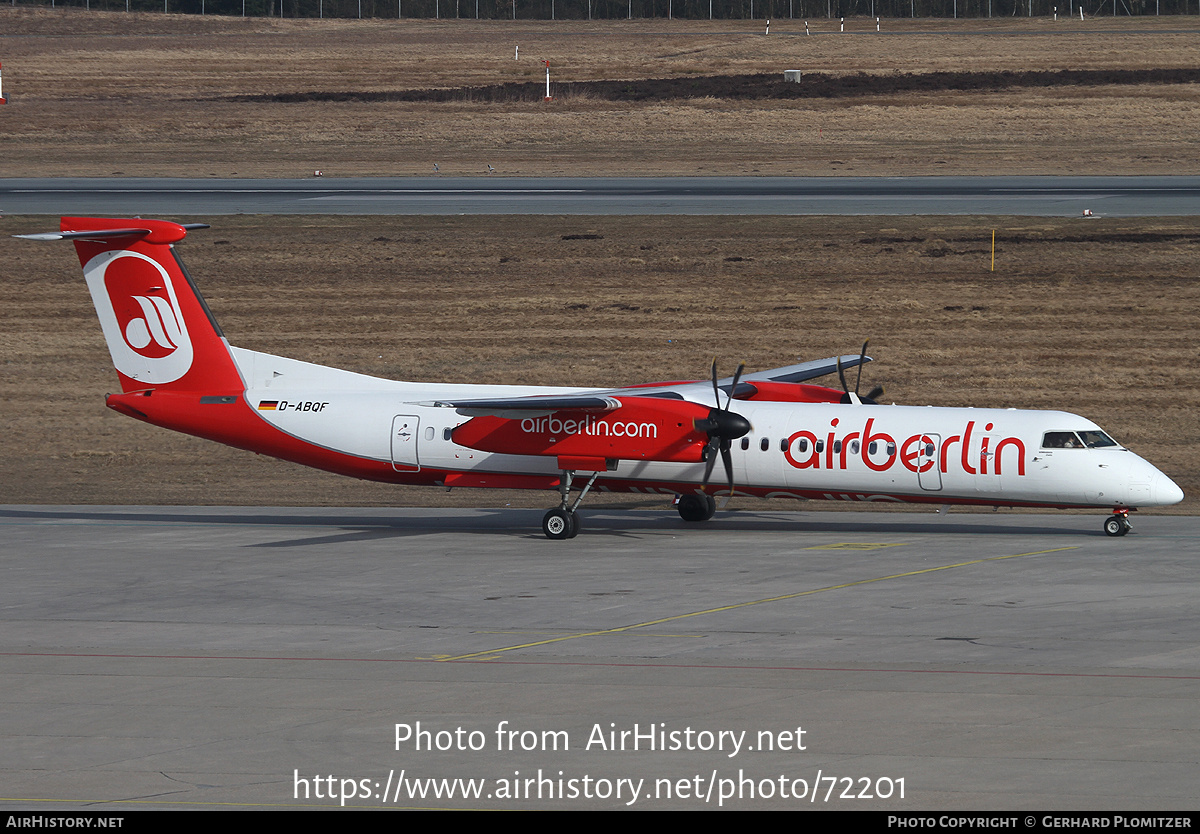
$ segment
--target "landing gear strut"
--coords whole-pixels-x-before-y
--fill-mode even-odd
[[[689,522],[700,522],[710,520],[714,515],[717,508],[716,500],[713,496],[706,494],[685,494],[676,497],[676,509],[683,520]]]
[[[563,470],[559,488],[561,499],[559,507],[549,510],[543,518],[542,529],[547,538],[554,540],[563,540],[573,538],[579,534],[580,522],[576,512],[582,501],[600,475],[600,472],[593,472],[582,490],[573,502],[569,501],[570,488],[575,472],[570,470]]]
[[[1111,537],[1117,537],[1126,535],[1131,529],[1132,525],[1128,518],[1128,509],[1115,508],[1113,515],[1106,519],[1103,526],[1105,534]]]

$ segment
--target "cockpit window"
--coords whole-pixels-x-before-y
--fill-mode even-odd
[[[1084,448],[1083,443],[1074,432],[1048,432],[1043,435],[1042,448],[1057,449]]]
[[[1042,448],[1051,449],[1094,448],[1116,447],[1118,444],[1102,431],[1089,431],[1069,432],[1061,431],[1059,432],[1046,432],[1043,438]]]

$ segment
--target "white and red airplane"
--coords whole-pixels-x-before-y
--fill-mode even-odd
[[[572,538],[580,531],[577,510],[589,489],[673,494],[682,519],[701,522],[714,516],[717,492],[770,497],[1045,508],[1112,508],[1103,530],[1112,537],[1129,532],[1129,510],[1179,503],[1182,490],[1154,466],[1119,445],[1092,421],[1061,411],[883,406],[847,387],[843,370],[871,360],[864,354],[839,357],[718,379],[714,362],[711,380],[596,389],[418,383],[387,380],[230,346],[172,245],[203,224],[182,225],[158,220],[66,217],[59,232],[17,237],[74,241],[123,392],[107,396],[108,407],[140,420],[247,450],[362,479],[402,484],[558,490],[559,502],[543,519],[543,532],[552,539]],[[837,371],[842,390],[805,383]],[[724,484],[709,485],[718,456],[725,470]],[[571,500],[575,479],[587,481]]]

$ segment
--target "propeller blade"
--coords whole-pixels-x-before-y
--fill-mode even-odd
[[[731,450],[731,442],[727,440],[721,442],[721,456],[726,469],[729,491],[729,496],[732,497],[734,492],[734,483],[733,468]]]
[[[869,338],[863,343],[859,361],[855,389],[855,394],[858,394],[861,381],[862,369],[864,363],[869,342]]]
[[[839,401],[844,404],[876,404],[876,398],[883,395],[884,389],[882,385],[875,385],[867,395],[859,395],[862,377],[862,369],[867,359],[867,352],[870,340],[866,339],[863,343],[857,365],[858,369],[855,384],[853,391],[849,388],[845,375],[845,370],[838,356],[836,363],[839,378],[843,391],[843,395]]]
[[[720,443],[719,439],[714,437],[710,440],[705,449],[705,456],[706,464],[704,476],[702,482],[702,486],[707,487],[716,461],[716,453],[719,447]]]
[[[728,410],[733,398],[734,393],[736,389],[741,376],[745,369],[745,363],[743,362],[738,365],[730,388],[725,407],[725,410]],[[714,377],[715,375],[715,365],[714,367]]]

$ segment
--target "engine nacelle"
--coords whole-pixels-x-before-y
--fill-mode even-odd
[[[632,397],[621,397],[621,408],[604,413],[577,411],[561,411],[546,415],[512,418],[489,416],[476,417],[453,430],[452,440],[460,445],[488,452],[548,456],[578,456],[603,459],[647,460],[689,463],[700,462],[708,435],[696,429],[694,422],[709,417],[710,407],[686,401]]]

